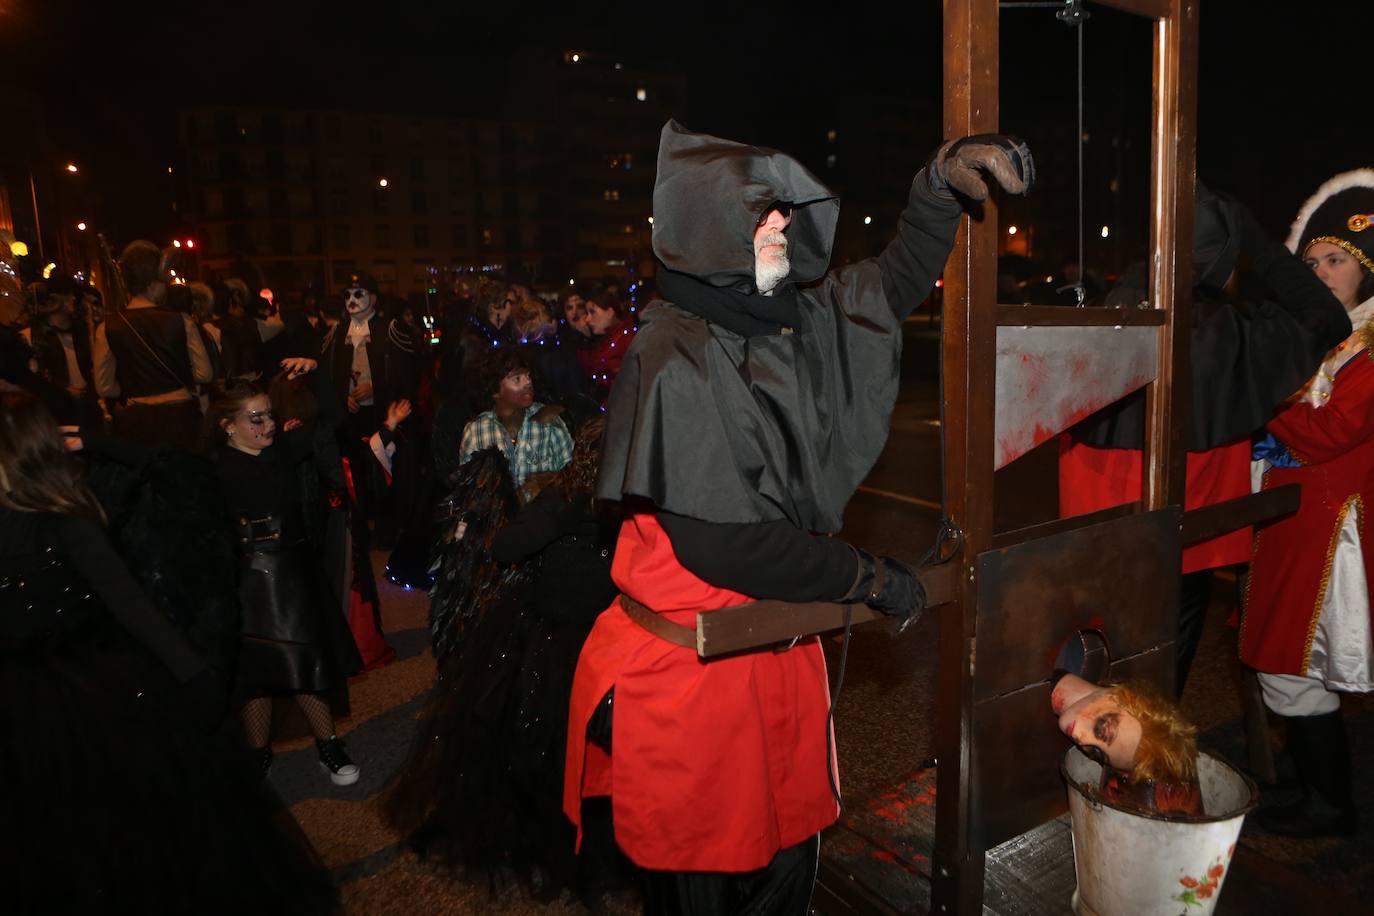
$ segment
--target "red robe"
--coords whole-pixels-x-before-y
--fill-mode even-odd
[[[1066,436],[1061,439],[1059,471],[1061,518],[1084,514],[1139,500],[1142,493],[1142,452],[1134,449],[1099,448],[1072,441]],[[1246,495],[1250,492],[1250,443],[1249,438],[1202,452],[1188,452],[1186,458],[1185,509],[1189,510]],[[1182,572],[1187,573],[1245,562],[1250,558],[1251,529],[1246,527],[1183,549]]]
[[[1267,426],[1303,466],[1270,468],[1264,476],[1264,489],[1296,482],[1302,485],[1301,506],[1296,514],[1258,529],[1240,639],[1240,657],[1248,665],[1266,673],[1323,676],[1325,672],[1308,672],[1340,530],[1349,512],[1357,515],[1366,581],[1374,581],[1374,549],[1362,528],[1366,509],[1374,495],[1374,355],[1368,348],[1368,335],[1362,335],[1362,349],[1337,372],[1329,401],[1317,409],[1304,399],[1287,406]],[[1359,646],[1344,645],[1345,652],[1359,652]]]
[[[598,619],[582,651],[572,689],[563,810],[579,829],[582,797],[611,795],[616,842],[631,860],[646,869],[682,871],[743,872],[765,867],[779,849],[801,842],[834,822],[839,814],[827,773],[829,690],[823,654],[817,637],[803,640],[784,652],[759,651],[702,662],[693,650],[664,641],[637,625],[614,603]],[[654,514],[630,515],[622,525],[611,576],[621,591],[679,624],[695,626],[695,613],[748,602],[750,597],[709,585],[680,565]],[[599,701],[614,686],[612,755],[585,739],[586,725]]]

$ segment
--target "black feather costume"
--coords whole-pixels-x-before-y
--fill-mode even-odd
[[[441,543],[431,621],[438,671],[434,692],[419,720],[414,744],[383,804],[386,818],[418,853],[448,868],[496,882],[511,876],[547,893],[556,893],[567,884],[574,863],[571,828],[540,791],[550,771],[561,772],[561,752],[571,668],[586,627],[576,634],[570,657],[553,666],[552,633],[534,601],[535,560],[510,566],[492,558],[493,539],[518,508],[506,458],[495,448],[477,452],[464,464],[444,505],[450,506],[448,532],[465,522],[463,538]]]

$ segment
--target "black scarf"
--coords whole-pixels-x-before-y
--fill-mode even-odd
[[[801,319],[795,284],[785,282],[777,287],[773,295],[767,296],[757,292],[743,293],[727,287],[716,287],[684,273],[663,269],[656,278],[658,287],[665,300],[711,323],[718,324],[743,337],[749,337],[779,334],[782,328],[795,328]]]

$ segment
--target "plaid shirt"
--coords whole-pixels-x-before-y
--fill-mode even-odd
[[[519,488],[529,476],[544,472],[560,470],[571,460],[573,447],[572,438],[560,417],[546,423],[535,422],[533,418],[544,405],[535,402],[525,411],[517,442],[513,443],[506,429],[494,411],[483,412],[468,423],[464,429],[460,449],[462,462],[466,462],[474,452],[494,446],[500,448],[509,463],[515,486]]]

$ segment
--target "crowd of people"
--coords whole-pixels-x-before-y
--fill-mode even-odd
[[[505,775],[493,768],[472,784],[437,778],[416,762],[396,781],[394,819],[422,850],[436,817],[472,828],[497,804],[567,827],[564,839],[534,828],[543,854],[526,867],[571,861],[572,829],[561,816],[561,782],[543,764],[561,760],[567,697],[581,639],[615,592],[609,574],[615,518],[591,502],[604,400],[635,330],[634,303],[608,288],[589,299],[575,286],[541,299],[530,287],[489,274],[443,298],[435,315],[421,316],[406,302],[386,309],[377,282],[361,272],[347,277],[333,308],[306,291],[274,301],[257,283],[189,281],[185,262],[145,241],[134,241],[106,269],[104,290],[61,268],[26,283],[8,256],[0,273],[0,421],[7,437],[0,469],[3,542],[5,763],[16,805],[6,823],[47,852],[12,862],[20,910],[52,912],[61,844],[41,842],[59,824],[89,829],[91,844],[125,853],[94,857],[81,891],[59,904],[73,912],[120,911],[134,899],[166,911],[325,913],[338,907],[327,874],[270,789],[274,711],[289,700],[315,738],[323,779],[351,786],[362,772],[334,728],[350,676],[391,662],[371,553],[388,550],[387,575],[406,586],[436,586],[435,653],[441,672],[431,714],[464,734],[489,701],[491,682],[449,677],[445,661],[477,665],[473,652],[495,645],[530,656],[516,690],[537,686],[482,750],[495,762],[512,736],[532,750],[527,773],[546,772],[542,792],[494,794]],[[100,771],[131,789],[111,818],[92,793],[63,791],[62,779],[89,782]],[[219,855],[219,845],[187,843],[188,833],[206,818],[224,822],[225,842],[251,845],[243,854]],[[133,894],[159,856],[186,871],[140,899]],[[471,861],[449,855],[450,865],[497,865],[489,839]],[[126,821],[140,818],[149,843],[128,850]],[[210,890],[242,872],[241,892],[211,900]],[[190,769],[195,777],[163,780],[157,773]],[[217,859],[215,868],[188,863],[204,853]],[[450,836],[433,848],[461,848]]]
[[[126,245],[99,289],[61,270],[24,285],[10,260],[0,266],[0,746],[7,831],[33,841],[0,865],[19,912],[334,912],[338,893],[270,786],[276,701],[290,701],[315,737],[322,778],[346,787],[370,762],[352,759],[334,724],[350,675],[391,662],[371,553],[385,550],[389,579],[431,591],[430,638],[438,673],[405,761],[386,789],[384,817],[413,851],[456,872],[594,899],[637,871],[648,913],[805,913],[815,876],[819,832],[839,815],[829,689],[818,639],[701,663],[690,626],[696,612],[754,601],[863,602],[908,624],[925,604],[915,569],[836,539],[844,506],[883,448],[898,387],[902,322],[932,291],[969,200],[1031,190],[1035,168],[1024,142],[995,134],[946,143],[913,182],[896,237],[878,257],[830,271],[838,199],[788,155],[689,132],[673,121],[664,129],[655,197],[659,295],[567,287],[550,296],[494,275],[454,288],[431,313],[384,299],[373,277],[348,275],[332,305],[307,290],[275,300],[239,279],[202,284],[145,240]],[[1338,692],[1374,689],[1368,586],[1374,552],[1362,539],[1374,430],[1369,316],[1374,307],[1374,170],[1338,176],[1304,207],[1286,248],[1267,237],[1239,202],[1198,185],[1188,506],[1247,493],[1254,451],[1265,487],[1294,479],[1305,486],[1301,512],[1258,531],[1240,656],[1260,672],[1266,704],[1285,719],[1304,794],[1296,803],[1261,813],[1266,828],[1289,835],[1351,834],[1357,827]],[[1127,399],[1064,438],[1060,497],[1067,516],[1139,498],[1142,404]],[[1252,558],[1248,533],[1194,547],[1184,558],[1178,690],[1193,659],[1207,570]],[[89,852],[74,860],[60,832],[78,835]],[[1113,294],[1129,305],[1144,295],[1128,283]]]

